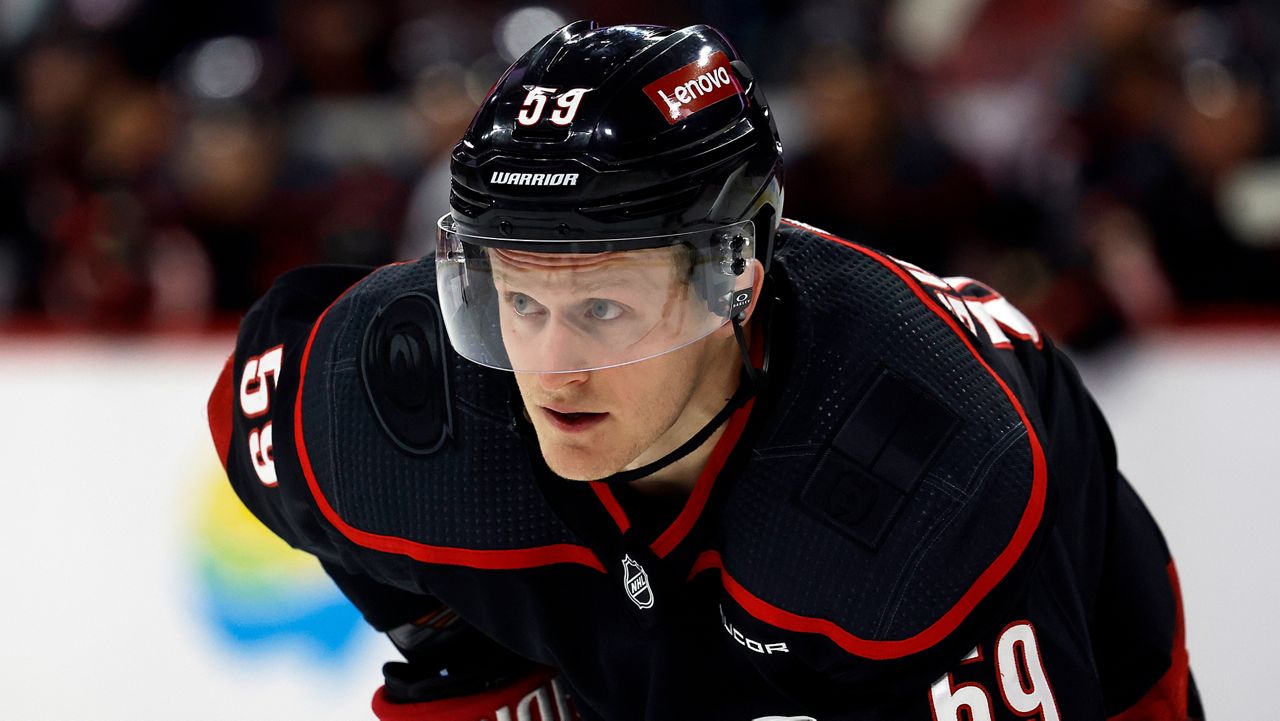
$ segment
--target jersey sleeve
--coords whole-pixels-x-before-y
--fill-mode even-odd
[[[374,269],[353,267],[319,266],[296,269],[280,277],[242,320],[234,351],[226,360],[208,400],[207,411],[211,438],[234,491],[253,515],[289,545],[317,557],[326,574],[373,628],[385,633],[405,659],[383,665],[384,684],[375,695],[374,710],[382,718],[480,718],[457,711],[473,707],[490,713],[514,696],[513,705],[537,688],[548,694],[558,688],[551,679],[553,674],[491,640],[428,591],[394,585],[362,562],[369,556],[361,553],[323,515],[303,470],[295,440],[295,417],[307,350],[326,319],[326,312]]]
[[[1000,670],[986,685],[1000,688],[1004,705],[1014,711],[1039,710],[1049,716],[1095,694],[1097,705],[1082,712],[1116,721],[1179,721],[1204,717],[1189,666],[1180,589],[1174,561],[1157,523],[1121,472],[1116,445],[1107,421],[1069,357],[994,289],[968,278],[947,278],[973,322],[976,338],[986,345],[1002,373],[1036,411],[1055,499],[1047,530],[1053,540],[1038,559],[1013,614],[987,634],[987,662]],[[955,707],[964,695],[964,680],[981,671],[982,661],[969,658],[931,688],[934,718],[952,718],[938,709]],[[1073,603],[1051,603],[1048,599],[1070,599],[1088,609],[1087,615],[1072,617]],[[1087,628],[1088,643],[1073,647],[1076,628]],[[1092,663],[1080,664],[1080,657],[1092,657]],[[1016,690],[1009,679],[1020,679]]]
[[[291,546],[317,557],[326,573],[376,630],[388,632],[439,611],[443,604],[430,595],[403,589],[372,578],[320,513],[300,467],[294,442],[294,412],[303,353],[323,312],[372,271],[369,267],[313,266],[283,274],[242,320],[234,351],[226,361],[210,395],[207,410],[211,438],[234,491],[255,517]]]
[[[234,351],[227,360],[209,398],[207,409],[211,437],[232,487],[249,510],[273,532],[292,546],[332,563],[340,563],[338,551],[318,520],[292,447],[292,418],[300,361],[314,322],[333,301],[371,270],[366,268],[318,266],[297,269],[280,277],[264,297],[257,302],[242,320]]]
[[[938,277],[912,264],[894,260],[923,302],[935,307],[1015,406],[1038,457],[1036,477],[1042,478],[1042,508],[1032,532],[1003,575],[945,636],[914,646],[908,654],[876,661],[874,643],[845,644],[848,654],[831,663],[827,676],[902,697],[908,707],[927,700],[933,719],[1012,719],[1038,714],[1046,718],[1112,718],[1127,721],[1175,721],[1199,717],[1199,704],[1188,669],[1176,575],[1160,531],[1120,472],[1114,440],[1106,420],[1067,355],[997,290],[968,277]],[[951,542],[951,557],[961,562],[995,518],[1001,497],[986,493],[973,507],[971,526]],[[989,492],[1001,469],[1017,461],[1017,454],[992,455],[980,477]],[[941,584],[925,582],[903,604],[926,600]],[[936,361],[930,373],[953,372],[953,366]],[[758,631],[743,624],[744,637]],[[923,681],[928,693],[912,689]]]

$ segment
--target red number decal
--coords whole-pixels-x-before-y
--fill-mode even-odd
[[[1061,721],[1054,694],[1048,680],[1033,627],[1028,621],[1020,621],[1009,625],[1000,634],[996,642],[995,667],[1002,699],[1006,707],[1016,715],[1040,721]],[[978,683],[968,683],[955,686],[952,673],[947,673],[930,687],[930,706],[934,721],[992,721],[995,713],[990,693]],[[982,660],[980,649],[975,649],[960,662],[973,663]]]
[[[262,429],[252,429],[248,436],[248,443],[251,458],[260,481],[266,486],[274,487],[278,484],[274,464],[272,436],[272,422],[267,422]]]
[[[1034,630],[1030,623],[1024,621],[1009,625],[1002,633],[996,645],[996,661],[1000,683],[1001,694],[1007,706],[1019,715],[1030,716],[1038,712],[1043,721],[1060,721],[1057,705],[1046,675]]]
[[[246,360],[240,384],[240,408],[245,417],[251,419],[262,417],[270,412],[271,400],[283,362],[284,345],[278,345]],[[273,487],[278,483],[274,465],[272,434],[272,423],[269,419],[261,428],[250,429],[247,440],[249,453],[259,480],[266,486]]]
[[[566,126],[570,124],[576,113],[583,96],[587,90],[586,88],[574,88],[567,91],[557,99],[557,109],[553,111],[549,118],[552,123],[559,126]]]
[[[529,90],[516,119],[521,126],[533,126],[541,122],[548,98],[555,94],[557,88],[534,86]],[[587,88],[573,88],[566,91],[556,99],[556,108],[551,113],[548,119],[555,125],[566,126],[570,124],[575,116]]]
[[[270,407],[270,391],[274,388],[283,358],[283,345],[278,345],[257,356],[250,357],[245,363],[240,384],[240,401],[241,409],[246,418],[255,418],[266,414]]]
[[[953,686],[952,674],[948,673],[933,684],[930,690],[931,709],[934,721],[993,721],[993,705],[989,694],[983,687],[975,683],[971,683]]]
[[[1000,294],[985,284],[966,277],[950,277],[946,279],[963,298],[965,305],[987,332],[995,346],[1006,348],[1012,347],[1009,335],[1024,340],[1033,342],[1037,348],[1042,347],[1042,339],[1037,328],[1021,311]]]
[[[555,88],[534,86],[529,91],[517,116],[517,122],[523,126],[532,126],[540,122],[548,95],[555,92]]]

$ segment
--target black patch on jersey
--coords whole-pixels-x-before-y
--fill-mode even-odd
[[[976,607],[948,616],[979,579],[984,579],[983,594],[968,598],[992,609],[1006,602],[1016,587],[991,584],[1016,572],[1010,562],[1000,565],[1001,576],[984,575],[998,559],[1023,559],[1032,541],[1017,535],[1025,519],[1041,526],[1045,516],[1032,505],[1041,490],[1049,504],[1047,478],[1036,470],[1041,448],[1002,380],[980,355],[988,351],[951,322],[952,316],[886,257],[787,226],[769,277],[780,302],[776,327],[785,329],[786,344],[775,349],[784,370],[775,374],[753,436],[750,459],[725,487],[719,523],[723,566],[737,584],[772,606],[798,616],[829,621],[848,636],[844,643],[872,652],[874,643],[907,641],[934,625],[950,637],[964,620],[986,612]],[[857,651],[832,645],[831,663],[846,666],[850,684],[881,677],[881,671],[856,661]],[[964,653],[947,642],[938,646],[939,653]]]
[[[410,292],[396,298],[378,311],[366,330],[360,360],[364,386],[375,415],[388,436],[402,449],[413,454],[428,455],[440,449],[452,436],[453,417],[448,375],[444,358],[445,340],[441,312],[435,300],[424,293]]]
[[[834,437],[830,451],[825,454],[802,491],[801,498],[809,510],[851,538],[873,549],[878,547],[908,498],[938,452],[953,435],[959,422],[957,417],[940,402],[897,375],[883,369],[866,393],[849,414]]]

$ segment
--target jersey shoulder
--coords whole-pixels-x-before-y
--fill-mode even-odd
[[[756,426],[750,462],[725,504],[725,537],[719,564],[726,589],[740,612],[777,628],[810,634],[812,654],[839,659],[847,677],[878,678],[926,656],[950,660],[1015,597],[1044,537],[1051,495],[1042,430],[1017,362],[1001,361],[980,320],[963,321],[960,308],[970,308],[963,295],[943,281],[876,251],[803,225],[786,225],[771,273],[780,302],[775,323],[784,365],[770,374],[774,386],[765,420]]]
[[[527,447],[512,420],[514,387],[510,374],[480,366],[459,356],[449,344],[435,289],[434,262],[422,261],[385,269],[358,284],[326,312],[301,359],[293,438],[302,476],[321,515],[346,544],[366,552],[398,555],[424,563],[500,569],[568,562],[597,566],[597,559],[576,541],[535,485]]]
[[[511,421],[511,377],[461,359],[448,344],[436,294],[433,261],[425,260],[360,271],[307,270],[282,278],[244,319],[236,349],[210,399],[210,426],[233,486],[251,511],[288,543],[381,582],[419,590],[429,587],[427,566],[444,565],[499,569],[573,563],[599,568],[599,561],[561,522],[534,484],[525,443]]]

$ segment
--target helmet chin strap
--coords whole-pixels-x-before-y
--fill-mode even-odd
[[[738,388],[722,409],[698,431],[678,448],[657,460],[635,469],[618,472],[597,480],[611,485],[628,483],[650,475],[680,460],[700,447],[737,410],[749,400],[762,392],[766,381],[769,362],[767,325],[763,328],[765,353],[763,367],[754,368],[743,326],[744,314],[740,313],[730,319],[743,362],[742,376]]]

